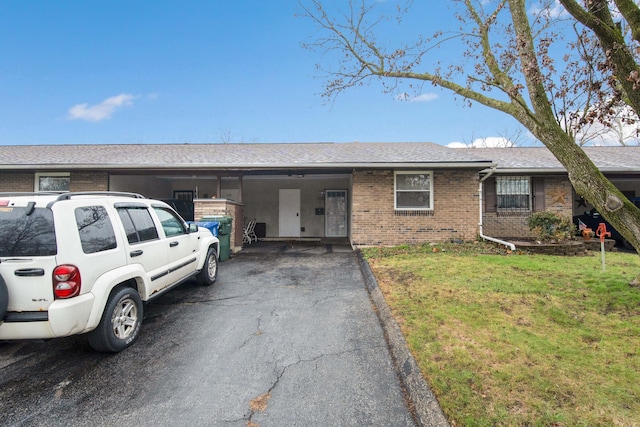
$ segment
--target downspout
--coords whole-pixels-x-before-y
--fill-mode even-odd
[[[494,242],[499,244],[504,245],[511,249],[513,251],[517,250],[514,244],[509,242],[492,237],[486,236],[483,233],[483,182],[496,172],[496,166],[491,168],[490,172],[481,178],[479,182],[479,218],[480,220],[478,225],[479,227],[479,234],[482,239]]]

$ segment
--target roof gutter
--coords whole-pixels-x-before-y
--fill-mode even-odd
[[[509,242],[492,237],[487,236],[483,234],[483,182],[496,172],[496,167],[494,167],[489,170],[487,174],[482,177],[479,182],[479,218],[480,220],[478,225],[479,227],[479,234],[482,239],[494,242],[499,244],[504,245],[511,249],[513,251],[517,250],[514,244]]]
[[[519,175],[528,174],[565,174],[567,173],[566,169],[562,168],[501,168],[495,171],[501,174],[521,174]],[[489,168],[480,172],[489,173],[493,173],[491,170],[494,168]]]
[[[565,175],[567,174],[567,170],[563,168],[500,168],[497,172],[501,174],[515,174],[519,175],[536,174],[546,174]],[[598,167],[602,173],[637,173],[637,170],[630,167],[621,167],[599,166]],[[480,171],[485,173],[490,172],[491,168]]]
[[[378,163],[327,162],[319,163],[249,163],[243,164],[217,163],[160,164],[86,163],[65,163],[0,164],[0,170],[74,170],[83,169],[124,170],[128,169],[143,170],[163,170],[167,169],[174,170],[209,169],[218,170],[275,170],[298,169],[334,169],[338,168],[353,169],[437,169],[454,168],[485,169],[493,163],[485,161],[481,162],[421,162],[417,163],[405,162],[394,163],[390,162]]]

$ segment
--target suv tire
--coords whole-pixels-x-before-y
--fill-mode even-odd
[[[198,283],[205,286],[209,286],[213,284],[217,279],[218,267],[218,262],[216,252],[213,248],[209,248],[208,250],[202,270],[198,273],[197,278]]]
[[[95,350],[101,352],[118,352],[123,350],[129,346],[137,339],[141,326],[143,315],[143,307],[141,299],[137,291],[130,287],[125,287],[114,290],[107,303],[100,322],[96,328],[88,334],[88,340],[91,347]]]
[[[1,323],[4,318],[8,305],[8,292],[6,284],[1,275],[0,277],[0,321]]]

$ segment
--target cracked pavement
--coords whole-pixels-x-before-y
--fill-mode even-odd
[[[78,336],[49,341],[0,342],[0,410],[5,425],[26,426],[92,426],[125,424],[141,425],[262,426],[414,426],[378,320],[373,310],[355,254],[350,249],[327,246],[273,244],[265,250],[247,250],[220,264],[218,281],[211,287],[200,287],[194,283],[186,283],[145,306],[145,318],[140,338],[134,346],[116,355],[94,354]]]

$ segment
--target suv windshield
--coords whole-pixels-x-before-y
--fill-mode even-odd
[[[56,254],[56,239],[54,227],[53,214],[50,209],[28,207],[0,207],[0,257],[21,256],[47,256]]]

